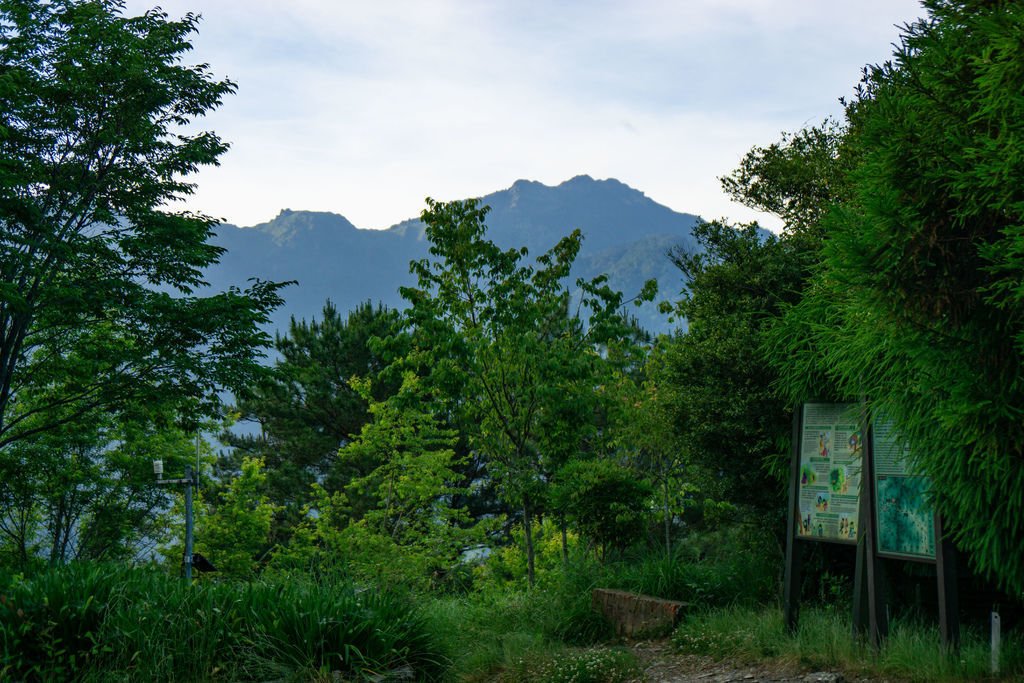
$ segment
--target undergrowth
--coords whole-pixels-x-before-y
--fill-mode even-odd
[[[344,580],[316,582],[301,577],[248,583],[186,583],[157,571],[84,563],[29,577],[9,577],[0,587],[0,680],[125,680],[129,681],[284,680],[302,681],[340,676],[347,680],[367,679],[394,671],[417,680],[439,680],[449,664],[421,609],[407,596],[360,589]]]
[[[729,529],[692,535],[675,546],[670,554],[658,549],[632,553],[619,561],[611,563],[603,570],[605,587],[626,590],[707,607],[741,604],[752,605],[773,601],[778,593],[782,564],[782,554],[770,535],[752,527],[738,526]]]
[[[990,678],[990,651],[988,642],[980,635],[969,630],[964,634],[959,652],[946,652],[941,645],[937,628],[910,620],[896,620],[881,650],[877,653],[866,643],[853,638],[851,618],[832,609],[802,610],[797,634],[791,636],[785,632],[781,608],[736,607],[692,613],[674,633],[674,643],[681,652],[711,656],[717,659],[753,662],[767,660],[804,669],[838,669],[854,675],[888,676],[911,681],[976,681]],[[1019,681],[1024,674],[1024,640],[1013,634],[1004,639],[1001,669],[1004,678]]]

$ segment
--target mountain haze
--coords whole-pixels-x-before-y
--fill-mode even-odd
[[[386,230],[360,230],[340,214],[285,210],[271,221],[243,229],[229,224],[220,225],[214,242],[227,250],[220,262],[206,273],[212,289],[245,285],[247,278],[298,281],[284,291],[286,303],[274,318],[275,328],[284,329],[290,316],[307,319],[318,316],[328,297],[344,312],[367,300],[401,308],[398,287],[414,284],[408,262],[429,256],[422,223],[418,218],[404,221]],[[666,257],[668,249],[678,246],[690,251],[697,248],[690,230],[699,219],[694,215],[677,213],[615,179],[599,180],[579,175],[554,187],[520,179],[507,189],[482,197],[480,202],[491,207],[487,221],[489,238],[504,248],[527,246],[531,257],[537,257],[577,227],[585,237],[571,279],[608,273],[611,286],[622,291],[628,298],[636,294],[646,279],[658,279],[661,298],[675,298],[681,287],[681,275]],[[668,323],[650,304],[637,313],[645,327],[654,332],[667,331]]]

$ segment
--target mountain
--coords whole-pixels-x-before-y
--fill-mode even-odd
[[[246,279],[295,280],[299,283],[284,290],[286,304],[275,314],[274,327],[285,329],[289,316],[308,319],[319,315],[325,299],[330,299],[344,312],[367,300],[401,308],[400,286],[415,284],[407,264],[428,255],[423,225],[419,219],[406,220],[386,230],[362,230],[338,214],[285,210],[271,221],[244,229],[227,224],[219,226],[214,242],[227,249],[220,262],[206,273],[211,288],[220,290],[232,285],[245,287]],[[611,286],[629,297],[638,293],[645,279],[658,279],[661,298],[677,298],[682,277],[666,256],[669,249],[677,246],[689,251],[698,248],[690,231],[699,219],[694,215],[677,213],[615,179],[596,180],[584,174],[554,187],[520,179],[507,189],[480,198],[491,209],[487,221],[489,238],[504,248],[527,246],[531,256],[538,256],[577,227],[585,238],[571,279],[607,273]],[[643,325],[655,333],[669,330],[667,320],[650,304],[636,311]]]

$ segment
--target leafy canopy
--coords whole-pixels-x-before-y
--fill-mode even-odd
[[[1008,2],[929,0],[929,16],[905,27],[892,62],[867,69],[857,97],[847,108],[848,129],[844,146],[850,150],[849,196],[828,214],[821,263],[803,298],[772,331],[768,347],[781,374],[781,386],[795,402],[814,395],[824,380],[844,397],[867,396],[873,409],[891,416],[909,443],[917,468],[932,479],[935,502],[976,565],[1015,592],[1024,591],[1024,325],[1024,108],[1024,5]]]
[[[406,362],[425,375],[425,383],[445,414],[463,416],[457,422],[467,426],[470,447],[486,461],[487,475],[498,481],[502,500],[522,509],[529,579],[533,580],[532,519],[543,500],[546,482],[569,454],[556,446],[570,421],[584,432],[588,422],[580,417],[594,417],[593,400],[601,385],[606,362],[635,362],[635,331],[621,314],[622,294],[612,291],[602,279],[577,283],[582,291],[575,310],[566,282],[583,238],[577,229],[529,266],[525,249],[503,250],[486,238],[486,208],[474,200],[441,204],[430,199],[422,216],[432,258],[411,263],[419,287],[401,290],[411,305],[408,314],[413,329],[412,350]],[[653,296],[653,282],[642,293],[648,299]]]
[[[279,355],[269,373],[259,377],[258,382],[240,392],[237,407],[241,420],[259,424],[258,434],[229,432],[222,437],[235,449],[232,457],[221,460],[221,471],[238,470],[241,457],[261,457],[271,475],[266,484],[270,501],[279,506],[275,537],[282,542],[301,517],[303,508],[312,501],[311,484],[319,481],[330,493],[340,490],[355,477],[365,476],[371,464],[350,459],[342,461],[337,457],[338,449],[352,441],[370,418],[367,399],[351,383],[360,377],[373,385],[372,399],[382,400],[397,390],[397,382],[378,377],[393,353],[399,353],[406,336],[399,331],[399,312],[365,302],[344,317],[329,300],[323,307],[321,318],[310,320],[291,320],[287,333],[277,336],[274,346]],[[383,348],[374,340],[390,338],[390,348]]]
[[[208,243],[216,221],[211,218],[165,208],[194,190],[186,177],[204,165],[214,164],[227,147],[213,132],[194,132],[191,124],[235,90],[232,82],[213,78],[205,65],[183,66],[198,19],[192,14],[174,22],[158,9],[137,17],[122,17],[123,3],[112,0],[59,0],[38,4],[6,0],[0,2],[0,446],[139,398],[148,404],[165,403],[180,411],[214,407],[218,389],[237,386],[257,372],[253,349],[267,342],[259,327],[279,300],[276,285],[257,282],[248,290],[198,297],[202,270],[216,261],[222,250]]]

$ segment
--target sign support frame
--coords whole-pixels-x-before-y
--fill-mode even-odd
[[[878,545],[878,520],[873,420],[863,411],[858,422],[863,439],[861,454],[861,469],[852,614],[854,638],[866,635],[872,647],[878,651],[889,632],[885,563],[886,553],[880,553]],[[803,552],[799,540],[828,542],[840,545],[851,545],[839,540],[799,536],[795,531],[800,521],[800,479],[801,453],[806,407],[806,401],[794,413],[793,419],[783,596],[784,623],[791,635],[798,629]],[[958,650],[960,642],[959,606],[957,583],[957,558],[951,535],[946,528],[941,517],[935,512],[935,558],[904,556],[895,556],[898,560],[922,562],[936,566],[940,629],[942,644],[947,649]]]

